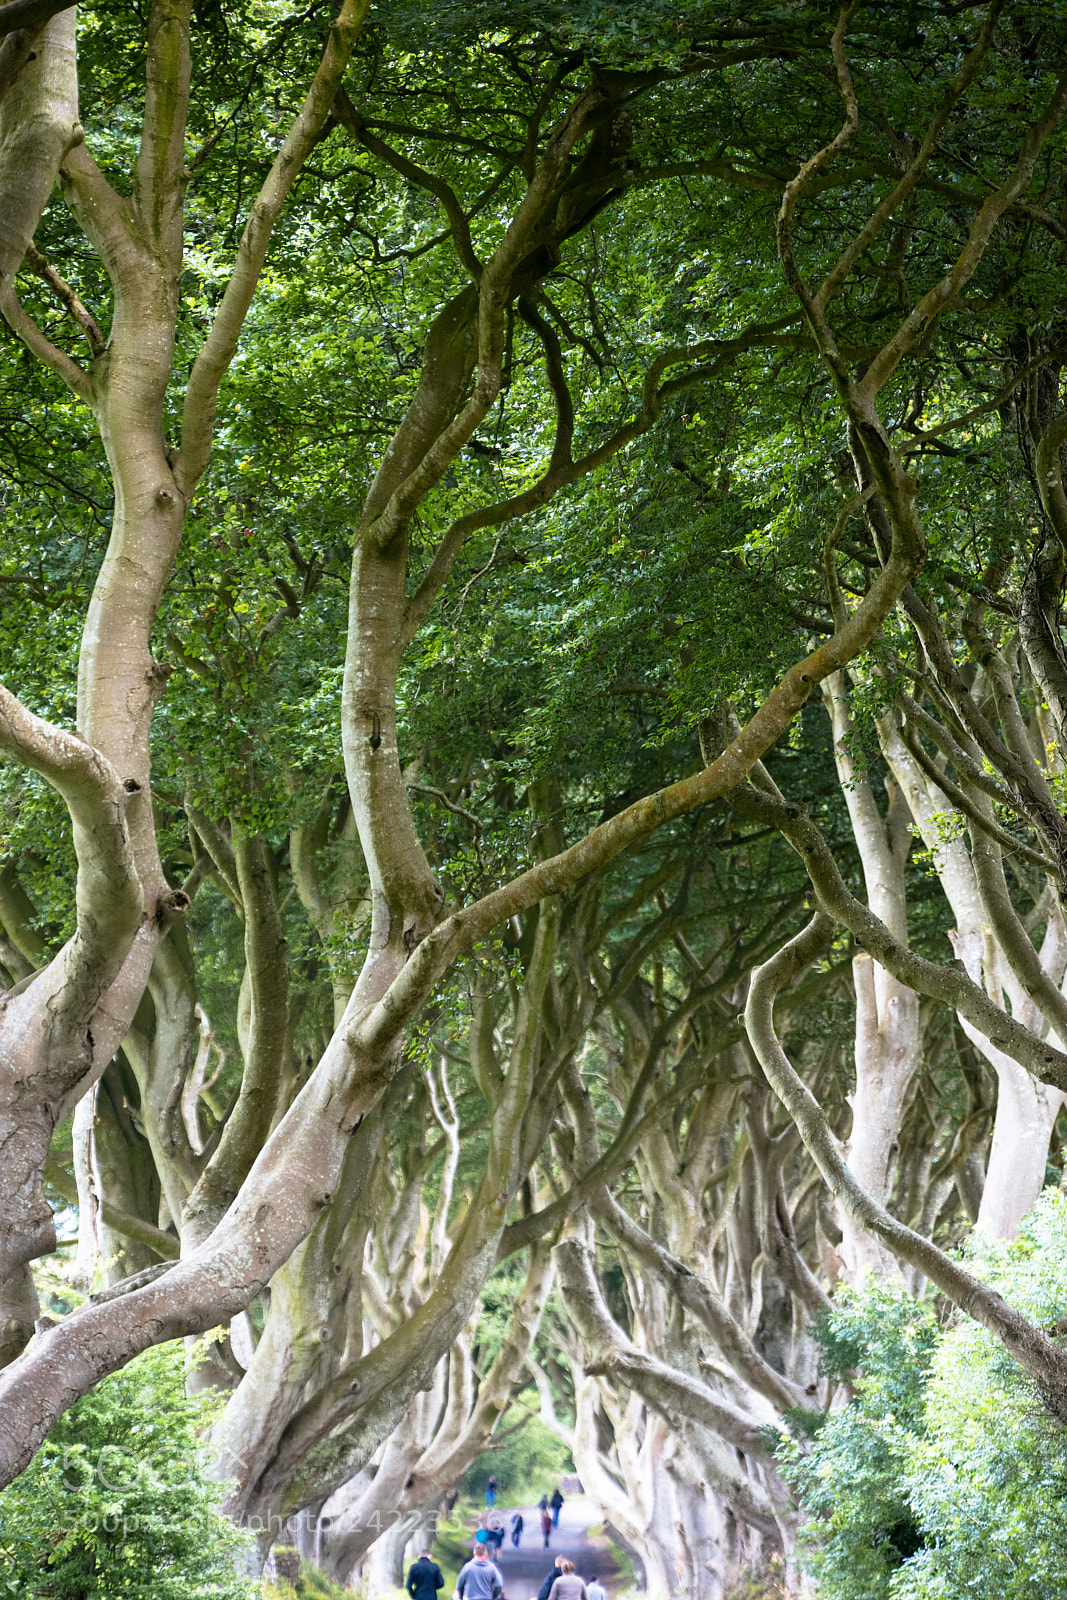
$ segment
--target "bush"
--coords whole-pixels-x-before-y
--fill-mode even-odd
[[[186,1396],[183,1349],[173,1344],[151,1350],[98,1386],[59,1420],[26,1471],[0,1495],[0,1595],[15,1600],[218,1600],[250,1600],[260,1586],[237,1576],[235,1565],[247,1541],[219,1511],[221,1486],[207,1479],[198,1440],[215,1404],[210,1396]]]
[[[811,1519],[802,1534],[802,1558],[817,1581],[821,1600],[1050,1600],[1067,1600],[1067,1432],[1045,1406],[1028,1378],[991,1334],[959,1316],[940,1326],[931,1304],[918,1305],[903,1294],[873,1287],[844,1299],[822,1330],[826,1367],[841,1375],[861,1367],[854,1402],[826,1419],[807,1452],[796,1440],[782,1446],[779,1456]],[[1034,1209],[1013,1245],[976,1242],[971,1251],[978,1271],[1030,1317],[1046,1327],[1060,1325],[1067,1307],[1067,1199],[1049,1190]]]

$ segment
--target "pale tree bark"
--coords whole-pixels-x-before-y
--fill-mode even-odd
[[[418,1527],[449,1487],[490,1444],[496,1428],[515,1392],[523,1382],[526,1359],[532,1347],[553,1280],[549,1253],[536,1247],[531,1254],[526,1281],[516,1301],[499,1354],[478,1385],[477,1399],[466,1410],[462,1404],[474,1386],[448,1375],[448,1398],[452,1403],[442,1408],[442,1394],[428,1393],[433,1407],[415,1405],[389,1440],[382,1464],[362,1495],[347,1504],[343,1516],[333,1519],[324,1543],[330,1573],[340,1582],[359,1577],[370,1582],[402,1584],[398,1566],[411,1530]],[[400,1534],[381,1540],[373,1538],[376,1524],[397,1518]],[[448,1354],[448,1366],[463,1361],[462,1346]]]
[[[1030,1323],[996,1291],[978,1279],[927,1239],[897,1221],[858,1185],[845,1162],[822,1111],[789,1062],[775,1029],[773,1015],[775,995],[827,947],[833,932],[833,918],[820,910],[802,932],[753,975],[745,1022],[763,1069],[796,1123],[807,1148],[833,1193],[856,1213],[857,1220],[877,1234],[898,1257],[919,1270],[958,1307],[993,1333],[1034,1381],[1058,1415],[1067,1411],[1067,1358],[1051,1337]]]
[[[634,1346],[610,1316],[596,1282],[590,1251],[580,1231],[557,1248],[561,1287],[580,1345],[579,1366],[584,1373],[600,1378],[602,1400],[605,1380],[630,1390],[629,1412],[636,1402],[648,1408],[644,1446],[638,1451],[622,1410],[612,1406],[618,1469],[635,1506],[645,1505],[648,1517],[644,1528],[631,1524],[626,1537],[636,1537],[649,1564],[662,1570],[666,1594],[702,1595],[710,1585],[720,1593],[740,1575],[723,1548],[725,1521],[732,1518],[778,1542],[782,1517],[791,1518],[788,1496],[765,1456],[763,1428],[774,1422],[775,1410],[769,1406],[760,1418],[715,1394],[708,1384]]]
[[[853,1119],[847,1147],[848,1165],[862,1188],[883,1203],[888,1196],[892,1158],[897,1145],[904,1100],[920,1060],[919,997],[863,952],[852,961],[855,997],[855,1089],[851,1099]],[[900,788],[891,784],[886,816],[880,814],[868,775],[858,770],[848,744],[851,727],[844,675],[835,674],[823,684],[823,695],[831,718],[835,762],[860,856],[869,906],[899,940],[907,937],[906,868],[911,846],[910,814]],[[895,1261],[876,1238],[858,1235],[852,1217],[845,1211],[840,1217],[843,1234],[841,1252],[851,1284],[859,1286],[869,1271],[881,1279],[896,1273]]]
[[[107,270],[115,300],[108,343],[70,290],[66,297],[87,336],[91,365],[86,370],[51,343],[6,289],[0,308],[14,330],[94,412],[116,489],[112,536],[89,603],[79,664],[77,736],[50,728],[0,690],[0,750],[34,769],[58,788],[71,810],[78,860],[79,933],[20,995],[8,997],[0,1027],[0,1137],[9,1159],[0,1278],[52,1246],[55,1234],[39,1186],[51,1130],[103,1071],[129,1028],[166,931],[187,906],[187,897],[167,884],[160,865],[150,795],[148,730],[167,672],[152,659],[148,637],[178,546],[188,497],[204,467],[211,409],[282,203],[325,118],[361,21],[353,0],[343,9],[297,130],[283,146],[238,256],[238,269],[191,387],[196,403],[186,416],[189,438],[179,484],[164,437],[163,404],[172,368],[183,242],[184,138],[189,91],[189,3],[156,1],[149,24],[144,124],[130,200],[119,199],[84,145],[56,135],[73,93],[73,10],[48,24],[49,49],[21,73],[5,104],[5,117],[35,93],[45,115],[45,137],[31,98],[23,107],[38,147],[26,152],[26,173],[48,193],[55,176],[44,157],[55,144],[65,199]],[[33,226],[23,198],[15,210],[10,252]]]
[[[123,1040],[123,1053],[136,1080],[143,1124],[161,1186],[161,1202],[169,1220],[179,1226],[189,1194],[198,1180],[201,1165],[189,1141],[181,1109],[182,1088],[193,1061],[196,1021],[195,971],[184,927],[175,927],[156,953],[147,983],[147,1003],[143,999],[136,1018]]]
[[[337,943],[342,936],[347,943],[354,944],[366,921],[366,879],[358,843],[354,815],[346,796],[341,802],[343,821],[337,831],[335,785],[332,777],[312,821],[295,826],[290,833],[290,862],[295,889],[325,947],[332,982],[334,1027],[340,1023],[354,986],[346,962],[338,956]],[[328,879],[322,867],[322,855],[332,832],[342,859]]]
[[[995,842],[975,832],[970,853],[960,839],[945,838],[945,821],[954,811],[947,796],[938,788],[934,771],[923,769],[890,721],[883,721],[882,740],[886,756],[903,788],[956,920],[953,947],[967,974],[1003,1009],[1008,1002],[1013,1017],[1060,1045],[1066,1030],[1055,1031],[1055,1019],[1039,1009],[1032,983],[1024,987],[1013,971],[998,937],[1002,931],[1018,945],[1021,931],[1015,928]],[[961,1027],[996,1072],[999,1088],[994,1131],[977,1223],[997,1237],[1011,1238],[1043,1186],[1051,1132],[1064,1098],[1062,1092],[1036,1080],[1019,1062],[997,1046],[969,1018],[960,1015]],[[1052,905],[1042,950],[1032,956],[1051,984],[1062,985],[1065,965],[1063,918]],[[1001,889],[995,900],[984,894],[975,867],[976,852],[987,861],[982,872],[990,886]],[[980,793],[973,804],[982,807]]]
[[[264,840],[234,829],[234,854],[237,880],[244,912],[245,968],[250,1000],[249,1027],[242,1051],[244,1066],[239,1095],[213,1152],[182,1213],[183,1248],[193,1248],[209,1234],[232,1203],[281,1109],[281,1087],[290,1052],[288,1005],[288,968],[284,927]]]
[[[39,771],[61,792],[73,817],[79,863],[77,932],[56,958],[0,997],[0,1146],[5,1156],[0,1279],[55,1246],[52,1216],[39,1187],[53,1129],[104,1068],[122,1037],[109,1003],[123,994],[122,967],[129,950],[145,938],[142,911],[143,898],[127,823],[127,792],[113,766],[82,740],[36,719],[0,688],[0,749]]]
[[[97,1085],[79,1101],[75,1109],[72,1132],[74,1165],[77,1187],[79,1226],[77,1253],[70,1273],[71,1281],[77,1289],[88,1290],[92,1285],[101,1255],[100,1214],[102,1195],[99,1169],[96,1157],[95,1133]]]
[[[542,1034],[542,1002],[557,950],[558,916],[551,902],[541,907],[525,982],[519,992],[507,1067],[490,1089],[490,1141],[485,1174],[456,1231],[435,1279],[421,1298],[412,1280],[406,1246],[402,1246],[402,1277],[408,1279],[401,1320],[374,1347],[344,1353],[339,1365],[299,1406],[270,1441],[238,1442],[241,1397],[236,1397],[223,1429],[228,1456],[250,1458],[233,1509],[264,1522],[279,1515],[284,1517],[330,1494],[361,1468],[383,1435],[391,1431],[464,1326],[491,1263],[495,1260],[508,1207],[526,1176],[522,1138],[532,1100],[537,1096]],[[416,1194],[413,1205],[399,1207],[414,1228],[420,1221]],[[339,1448],[335,1436],[344,1424],[345,1442]],[[434,1238],[429,1237],[432,1264]]]
[[[74,140],[80,137],[75,39],[77,13],[72,6],[47,19],[19,25],[20,35],[7,34],[0,48],[0,306],[4,303],[57,180],[60,164]]]
[[[593,1214],[608,1225],[622,1249],[634,1342],[669,1368],[678,1384],[697,1382],[772,1428],[783,1410],[819,1403],[806,1381],[812,1364],[802,1336],[811,1271],[803,1266],[804,1282],[797,1288],[798,1244],[781,1174],[785,1152],[797,1146],[769,1133],[762,1112],[754,1123],[736,1089],[724,1084],[713,1097],[705,1089],[680,1148],[657,1129],[642,1139],[637,1159],[649,1222],[685,1260],[661,1246],[607,1194],[592,1203]],[[768,1484],[758,1452],[745,1457],[751,1492],[736,1493],[736,1438],[727,1426],[708,1426],[691,1407],[681,1428],[669,1405],[670,1383],[658,1395],[613,1355],[607,1369],[589,1350],[587,1316],[578,1365],[599,1375],[600,1389],[633,1385],[654,1409],[645,1423],[646,1442],[659,1436],[654,1476],[657,1517],[654,1538],[683,1595],[727,1594],[776,1550],[788,1558],[794,1533],[792,1513],[784,1507],[769,1520],[757,1497]],[[722,1126],[748,1126],[751,1138],[742,1146],[741,1184],[730,1184],[728,1170],[715,1175],[702,1143],[723,1116],[721,1109],[707,1117],[715,1100],[732,1107]],[[640,1501],[644,1454],[617,1454],[617,1466],[631,1495]],[[683,1305],[694,1317],[688,1328],[680,1312]],[[788,1307],[784,1339],[779,1306]],[[726,1048],[723,1065],[727,1073],[734,1050]],[[769,1206],[775,1215],[770,1228],[764,1214]],[[732,1464],[724,1474],[723,1453]]]

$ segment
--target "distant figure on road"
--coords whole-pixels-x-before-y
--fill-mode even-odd
[[[553,1521],[552,1514],[546,1507],[541,1512],[541,1529],[543,1536],[543,1548],[547,1550],[549,1547],[549,1541],[553,1526]]]
[[[553,1513],[553,1526],[558,1526],[559,1518],[561,1509],[564,1503],[564,1499],[558,1487],[553,1492],[551,1499],[551,1505]]]
[[[548,1600],[589,1600],[587,1588],[583,1580],[576,1573],[574,1563],[562,1557],[560,1563],[560,1574],[549,1590]]]
[[[586,1584],[589,1600],[607,1600],[606,1592],[603,1587],[599,1582],[597,1576],[593,1575]]]
[[[496,1497],[498,1484],[495,1475],[491,1475],[487,1481],[486,1488],[486,1507],[494,1507],[496,1503]]]
[[[548,1509],[549,1504],[547,1494],[543,1494],[538,1503],[538,1509],[543,1512]]]
[[[553,1565],[542,1582],[538,1595],[536,1600],[548,1600],[548,1595],[556,1580],[560,1575],[561,1565],[564,1559],[562,1556],[557,1556]]]
[[[432,1560],[429,1549],[424,1549],[409,1571],[407,1579],[406,1588],[413,1600],[436,1600],[436,1591],[444,1587],[444,1579],[440,1567]]]
[[[520,1511],[515,1511],[511,1518],[511,1540],[514,1550],[519,1548],[521,1536],[524,1528],[524,1520]]]
[[[485,1544],[479,1544],[475,1556],[462,1567],[457,1577],[456,1594],[462,1600],[494,1600],[503,1593],[503,1579],[499,1570],[493,1562],[489,1560]]]
[[[486,1535],[486,1543],[489,1549],[491,1559],[498,1555],[504,1541],[505,1532],[502,1520],[499,1515],[494,1515],[490,1520]]]

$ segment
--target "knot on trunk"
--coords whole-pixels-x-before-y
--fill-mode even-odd
[[[171,926],[186,914],[191,904],[191,897],[183,889],[175,889],[161,895],[157,903],[155,920],[159,926],[165,929]]]
[[[174,669],[171,663],[154,661],[144,675],[144,679],[148,688],[151,699],[153,703],[161,696]]]

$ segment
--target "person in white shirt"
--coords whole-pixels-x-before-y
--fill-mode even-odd
[[[588,1600],[607,1600],[606,1592],[595,1575],[588,1580],[587,1587]]]

